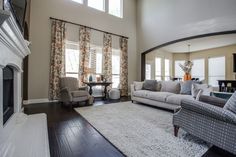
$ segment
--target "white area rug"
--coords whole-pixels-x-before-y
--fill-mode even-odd
[[[103,135],[126,155],[130,157],[195,157],[199,157],[203,155],[209,148],[206,143],[199,139],[191,135],[186,133],[182,130],[179,131],[179,135],[176,139],[173,134],[172,117],[172,113],[142,105],[134,104],[130,102],[123,102],[121,103],[110,104],[93,107],[76,108],[75,110],[78,112]]]

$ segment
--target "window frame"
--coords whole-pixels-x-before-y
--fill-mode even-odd
[[[224,77],[222,79],[224,80],[226,77],[226,71],[227,73],[226,66],[226,56],[212,56],[214,57],[209,57],[208,60],[208,77],[207,75],[208,80],[208,84],[214,87],[218,87],[218,84],[211,84],[210,82],[210,78],[219,77]],[[224,75],[210,76],[210,61],[209,60],[214,58],[224,58]]]
[[[184,71],[182,76],[177,76],[176,74],[176,62],[184,62],[182,63],[181,63],[182,65],[185,61],[186,60],[175,60],[174,63],[174,71],[175,69],[174,77],[177,78],[183,78],[184,74]],[[179,64],[177,65],[178,67],[179,65]],[[180,66],[179,68],[181,69]]]
[[[107,2],[107,12],[108,14],[119,18],[123,18],[123,10],[124,6],[123,8],[124,2],[123,0],[119,0],[120,2],[120,10],[119,15],[112,14],[110,11],[110,0],[106,0]]]
[[[79,77],[79,67],[80,69],[79,65],[78,68],[77,72],[67,71],[66,66],[66,61],[67,49],[69,49],[73,50],[78,51],[78,56],[79,54],[78,58],[80,63],[80,57],[79,44],[72,41],[66,41],[65,46],[66,44],[65,49],[65,76],[67,76],[67,74],[77,74],[77,80]],[[67,45],[72,45],[77,46],[77,49],[67,48]]]
[[[160,57],[155,57],[155,79],[159,81],[160,80],[161,82],[162,78],[162,58]],[[160,66],[159,71],[160,69],[160,75],[157,75],[157,66],[156,62],[157,64],[157,59],[160,59]],[[159,78],[161,79],[158,79]]]
[[[199,78],[200,81],[202,77],[202,80],[205,80],[206,79],[205,72],[206,67],[205,62],[205,58],[198,58],[190,60],[193,62],[193,67],[191,71],[191,74],[192,78]],[[202,60],[204,65],[203,68],[203,75],[201,76],[195,75],[194,76],[193,71],[194,66],[195,68],[194,61],[200,61],[198,60]]]
[[[103,6],[102,10],[93,6],[90,6],[89,4],[89,0],[86,0],[86,3],[87,7],[97,10],[102,12],[106,12],[106,7],[107,9],[106,4],[107,6],[107,0],[102,0],[103,2]]]

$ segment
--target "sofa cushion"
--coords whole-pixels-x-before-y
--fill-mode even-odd
[[[151,92],[147,94],[147,98],[150,99],[163,102],[166,102],[166,98],[169,96],[173,95],[173,93],[167,92]]]
[[[143,84],[143,89],[145,90],[156,91],[157,87],[157,81],[155,80],[145,80]]]
[[[193,100],[195,99],[190,95],[186,95],[175,94],[168,96],[166,100],[166,102],[172,104],[181,105],[181,101],[184,99]]]
[[[148,97],[148,94],[152,91],[144,90],[137,90],[139,91],[134,91],[133,94],[133,96],[137,97],[146,98]]]
[[[228,110],[236,114],[236,91],[230,98],[227,102],[224,107],[224,109]]]
[[[169,81],[162,81],[161,86],[161,92],[168,92],[176,94],[179,94],[180,92],[180,83],[179,82]]]
[[[71,94],[73,97],[79,97],[88,96],[88,92],[86,91],[78,90],[80,91],[72,91]]]
[[[137,90],[142,90],[143,86],[143,82],[134,81],[133,83],[134,85],[134,89]]]

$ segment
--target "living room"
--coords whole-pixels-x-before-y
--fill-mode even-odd
[[[236,156],[236,102],[235,98],[236,84],[236,14],[235,10],[236,2],[232,0],[220,1],[213,1],[209,0],[202,2],[195,0],[186,1],[146,0],[49,0],[1,0],[0,43],[2,51],[0,61],[0,92],[0,156],[24,157],[29,156],[176,156],[202,156],[206,157],[217,156]]]

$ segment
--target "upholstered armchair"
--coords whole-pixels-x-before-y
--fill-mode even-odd
[[[174,113],[173,117],[173,121],[175,136],[177,136],[179,128],[181,128],[187,132],[208,142],[214,145],[230,152],[236,155],[236,114],[222,107],[222,104],[219,103],[224,101],[218,101],[218,104],[213,104],[206,103],[194,100],[183,100],[179,109]]]
[[[61,78],[60,79],[60,99],[62,103],[63,101],[63,104],[68,104],[72,105],[73,102],[86,102],[86,104],[89,104],[89,99],[93,98],[89,95],[87,88],[88,87],[79,88],[78,84],[78,80],[76,78],[70,77],[63,77]]]

